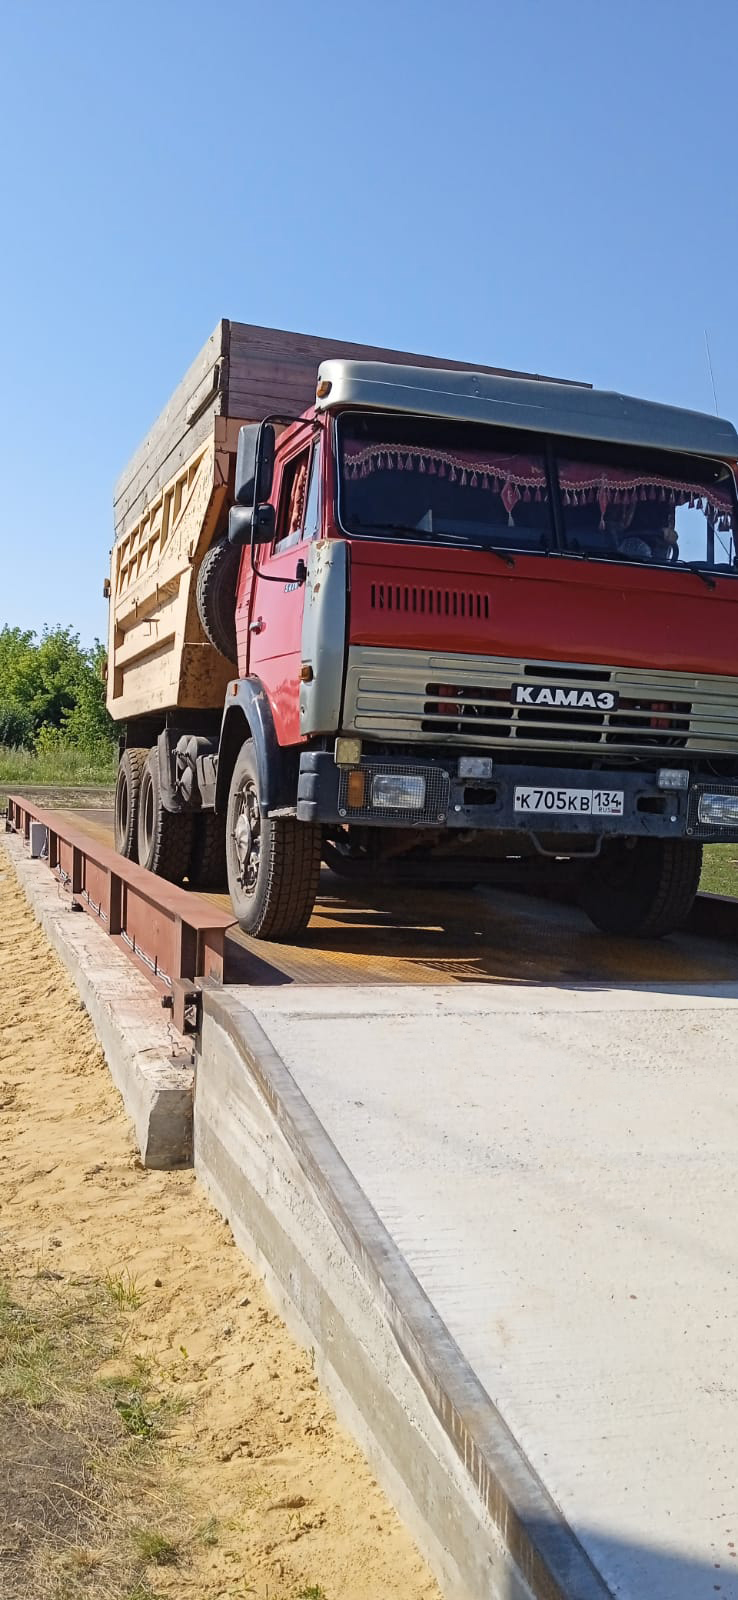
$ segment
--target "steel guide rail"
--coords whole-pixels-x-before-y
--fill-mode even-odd
[[[73,905],[91,915],[120,949],[134,961],[173,1012],[174,1025],[183,1033],[186,1028],[186,1008],[192,999],[195,980],[202,978],[223,983],[225,935],[236,919],[197,895],[159,878],[78,829],[68,817],[38,807],[21,796],[9,795],[5,828],[29,840],[31,822],[39,822],[46,830],[45,860],[64,890],[69,891]]]

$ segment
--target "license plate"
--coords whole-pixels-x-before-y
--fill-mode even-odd
[[[570,814],[604,816],[622,816],[624,809],[624,791],[612,791],[605,789],[587,789],[540,787],[516,787],[514,793],[514,808],[516,812],[525,813]]]

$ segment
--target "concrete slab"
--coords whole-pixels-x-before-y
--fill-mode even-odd
[[[69,898],[44,862],[31,859],[24,841],[10,832],[0,838],[0,852],[7,856],[38,920],[77,987],[93,1023],[113,1079],[120,1092],[134,1128],[137,1144],[145,1166],[164,1169],[189,1164],[192,1151],[193,1069],[191,1055],[171,1025],[149,983],[88,915],[72,912]]]
[[[609,1593],[624,1600],[738,1600],[738,1241],[733,1223],[738,1197],[738,985],[720,983],[668,989],[664,984],[622,989],[485,986],[430,990],[248,989],[240,993],[327,1139],[370,1205],[393,1261],[402,1260],[456,1353],[519,1450],[519,1459],[586,1559],[594,1588],[527,1575],[535,1594]],[[528,1506],[520,1521],[547,1564],[546,1520]],[[479,1587],[468,1573],[471,1594],[507,1594],[505,1588]]]

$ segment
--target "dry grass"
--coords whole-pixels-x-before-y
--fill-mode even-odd
[[[0,1550],[5,1600],[142,1600],[153,1595],[150,1578],[157,1567],[176,1564],[193,1533],[169,1464],[158,1449],[179,1409],[157,1388],[141,1361],[126,1365],[126,1306],[111,1299],[108,1283],[61,1283],[46,1269],[31,1284],[0,1282]]]

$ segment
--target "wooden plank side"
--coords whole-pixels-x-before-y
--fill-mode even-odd
[[[300,413],[313,404],[317,371],[321,361],[332,357],[415,365],[459,371],[477,371],[492,375],[537,377],[541,374],[528,374],[477,363],[301,334],[233,322],[230,327],[228,390],[224,405],[225,415],[259,416],[267,401],[271,409]]]
[[[115,491],[114,517],[116,538],[127,532],[196,446],[207,437],[218,415],[256,420],[271,412],[297,416],[313,403],[318,363],[332,356],[518,376],[510,370],[444,358],[223,320],[218,324],[120,478]]]
[[[114,490],[114,502],[118,503],[143,469],[150,463],[158,463],[171,447],[172,432],[181,424],[185,424],[186,414],[193,398],[207,381],[209,375],[219,361],[227,361],[229,325],[225,319],[221,319],[190,367],[120,476]]]
[[[525,372],[476,362],[345,341],[232,322],[230,328],[231,380],[242,380],[245,368],[250,368],[252,363],[267,362],[271,368],[293,364],[312,363],[314,372],[321,360],[332,357],[361,360],[386,361],[395,364],[409,364],[461,371],[477,371],[494,375],[543,378],[542,374]],[[546,377],[545,381],[571,382],[576,380],[564,380]]]
[[[169,446],[167,454],[158,453],[151,463],[145,461],[130,488],[114,506],[115,537],[116,541],[128,532],[139,519],[149,504],[197,448],[211,436],[214,426],[214,409],[211,405],[191,426],[183,431],[175,429],[161,447],[162,451]]]
[[[230,334],[231,351],[237,361],[245,356],[276,362],[310,360],[317,362],[332,356],[361,360],[374,360],[434,366],[456,370],[473,370],[512,376],[540,376],[495,366],[489,366],[475,362],[400,350],[393,347],[380,347],[357,342],[291,332],[232,322]]]

